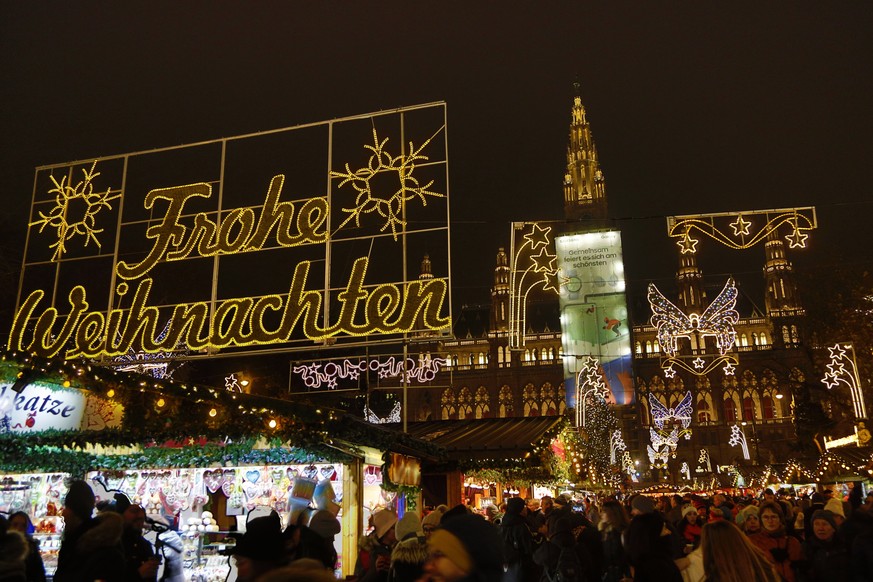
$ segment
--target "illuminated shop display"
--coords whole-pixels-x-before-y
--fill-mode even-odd
[[[196,144],[38,168],[19,300],[8,346],[47,357],[128,357],[132,353],[169,353],[180,348],[207,353],[224,348],[250,348],[274,344],[305,345],[411,332],[448,330],[451,320],[449,298],[448,170],[444,104],[439,103]],[[417,264],[429,252],[436,276],[418,280]],[[252,276],[260,270],[273,272],[271,277]]]
[[[576,407],[577,388],[575,384],[581,370],[592,357],[599,362],[610,391],[610,400],[620,404],[632,403],[634,393],[632,377],[630,344],[621,239],[619,231],[603,231],[559,236],[555,238],[560,294],[563,360],[568,406]]]
[[[783,237],[788,241],[790,248],[805,248],[808,232],[817,228],[817,219],[814,206],[801,208],[779,209],[678,216],[667,217],[668,235],[676,240],[682,254],[696,253],[699,240],[695,235],[702,235],[732,249],[748,249],[768,239],[771,234],[777,232],[781,233],[788,232]]]

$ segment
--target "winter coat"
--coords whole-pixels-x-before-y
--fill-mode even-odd
[[[25,582],[25,562],[29,549],[27,541],[23,535],[16,531],[8,531],[0,537],[0,581],[5,582]]]
[[[822,541],[814,535],[803,544],[803,549],[807,560],[806,575],[806,580],[810,581],[841,580],[850,580],[849,571],[849,553],[845,541],[836,533],[828,542]]]
[[[804,558],[803,550],[798,539],[785,533],[784,529],[780,529],[776,534],[771,534],[764,531],[749,536],[750,541],[763,550],[772,561],[781,577],[788,582],[795,582],[796,578],[795,570],[799,567]]]
[[[614,528],[608,527],[604,527],[602,533],[602,543],[604,556],[602,582],[617,582],[624,578],[630,578],[630,568],[627,555],[624,548],[622,540],[622,532]]]
[[[373,543],[369,550],[366,557],[359,555],[360,564],[356,566],[356,575],[360,572],[358,582],[387,582],[388,576],[388,570],[377,570],[377,564],[380,556],[384,556],[390,559],[392,548],[381,543],[374,536],[367,536],[372,537]],[[366,569],[362,568],[364,561],[369,565]]]
[[[150,542],[143,537],[139,531],[133,531],[127,528],[122,535],[122,546],[124,550],[124,555],[126,563],[126,571],[125,580],[132,582],[140,582],[144,580],[147,582],[156,582],[157,578],[156,574],[146,579],[141,578],[138,569],[146,562],[154,557],[154,550]]]
[[[594,566],[592,558],[585,544],[580,540],[578,531],[566,531],[553,535],[549,541],[540,545],[533,555],[533,561],[544,568],[540,580],[544,582],[550,582],[549,573],[553,574],[557,569],[560,552],[566,548],[575,551],[584,577],[579,579],[578,582],[597,582],[600,578],[600,569]]]
[[[540,568],[533,562],[533,554],[537,546],[525,518],[519,514],[506,512],[498,530],[504,543],[504,555],[507,560],[507,569],[502,582],[523,582],[540,579]]]
[[[397,543],[391,551],[391,565],[388,576],[388,582],[413,582],[419,578],[423,571],[423,566],[428,556],[426,541],[424,537],[415,536]]]
[[[59,552],[57,569],[53,578],[54,582],[80,582],[84,580],[103,580],[107,582],[120,582],[124,581],[125,560],[121,542],[123,523],[121,515],[113,512],[105,512],[85,522],[73,531],[66,531]]]

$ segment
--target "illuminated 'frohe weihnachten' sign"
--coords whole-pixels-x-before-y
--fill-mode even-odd
[[[387,154],[388,139],[380,137],[371,117],[373,142],[368,159],[357,171],[346,161],[343,172],[327,167],[328,195],[288,199],[285,174],[271,175],[265,196],[251,204],[224,209],[221,198],[222,180],[149,189],[140,202],[122,188],[97,188],[97,161],[81,170],[85,178],[74,185],[72,164],[60,181],[52,174],[54,200],[43,200],[40,211],[35,203],[29,245],[41,244],[53,250],[52,263],[103,258],[98,214],[113,211],[112,200],[128,209],[133,201],[147,212],[148,220],[127,219],[119,208],[111,272],[101,280],[110,282],[110,307],[90,297],[85,284],[69,285],[67,295],[48,294],[41,288],[23,289],[7,347],[31,351],[47,356],[82,357],[119,356],[133,350],[149,352],[170,351],[183,346],[190,350],[268,345],[304,339],[317,341],[346,337],[404,333],[419,329],[437,330],[448,328],[448,277],[416,278],[411,276],[385,283],[379,275],[367,276],[381,257],[361,256],[353,242],[380,239],[382,246],[403,246],[411,236],[434,232],[432,216],[421,229],[408,216],[407,206],[423,207],[446,196],[434,187],[434,180],[416,177],[417,166],[425,166],[425,178],[446,173],[444,153],[435,162],[423,153],[444,125],[414,146],[410,139],[408,153]],[[162,269],[173,263],[234,256],[266,250],[308,248],[315,249],[315,257],[300,253],[288,261],[288,276],[280,269],[266,274],[243,268],[236,280],[260,276],[285,282],[281,292],[244,296],[220,297],[213,279],[209,300],[166,303],[156,299]],[[121,234],[135,231],[145,234],[135,252],[119,253]],[[80,221],[70,217],[75,202],[85,209]],[[38,268],[40,261],[25,258],[25,271]],[[333,137],[337,121],[326,124],[334,148]],[[80,238],[79,256],[67,257]],[[376,176],[388,174],[390,189]],[[90,241],[93,255],[81,254]],[[125,159],[123,177],[127,178],[129,160]],[[447,229],[441,240],[448,244]],[[332,257],[341,267],[332,266]]]

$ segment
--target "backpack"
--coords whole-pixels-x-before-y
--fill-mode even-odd
[[[556,565],[556,567],[553,573],[547,572],[547,576],[551,582],[580,582],[583,578],[582,567],[574,546],[561,548]]]
[[[522,556],[521,552],[519,536],[514,534],[512,527],[499,527],[498,530],[500,533],[504,543],[504,558],[507,564],[515,564],[521,561]]]

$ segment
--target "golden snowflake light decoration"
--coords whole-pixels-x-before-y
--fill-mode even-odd
[[[50,177],[55,187],[48,192],[55,195],[55,205],[48,213],[39,212],[39,219],[29,224],[29,226],[38,226],[40,234],[48,227],[56,229],[57,241],[49,247],[54,249],[53,261],[57,261],[67,252],[66,243],[75,236],[85,237],[84,247],[92,241],[101,249],[101,245],[96,235],[104,231],[96,227],[96,216],[103,208],[111,209],[109,202],[120,197],[120,193],[111,197],[111,187],[104,192],[95,192],[93,181],[101,174],[96,171],[96,160],[89,170],[82,169],[84,179],[76,184],[68,183],[66,175],[58,182],[54,176]],[[84,214],[74,217],[70,208],[82,201],[85,205]]]
[[[353,171],[346,162],[344,172],[330,171],[330,177],[343,179],[338,185],[338,189],[348,184],[357,192],[354,206],[341,208],[349,216],[340,224],[337,231],[353,220],[358,227],[363,215],[375,212],[385,220],[380,231],[390,229],[395,242],[398,236],[398,228],[406,225],[403,215],[403,207],[406,202],[417,199],[425,207],[429,196],[444,198],[446,194],[430,191],[433,180],[423,184],[413,175],[418,161],[425,161],[429,158],[421,153],[430,143],[433,137],[428,139],[416,149],[410,140],[409,145],[409,154],[392,156],[385,148],[389,138],[380,139],[374,127],[373,132],[373,145],[363,146],[372,152],[366,166]],[[378,192],[373,189],[373,180],[377,175],[386,173],[397,174],[397,187],[391,192]]]

